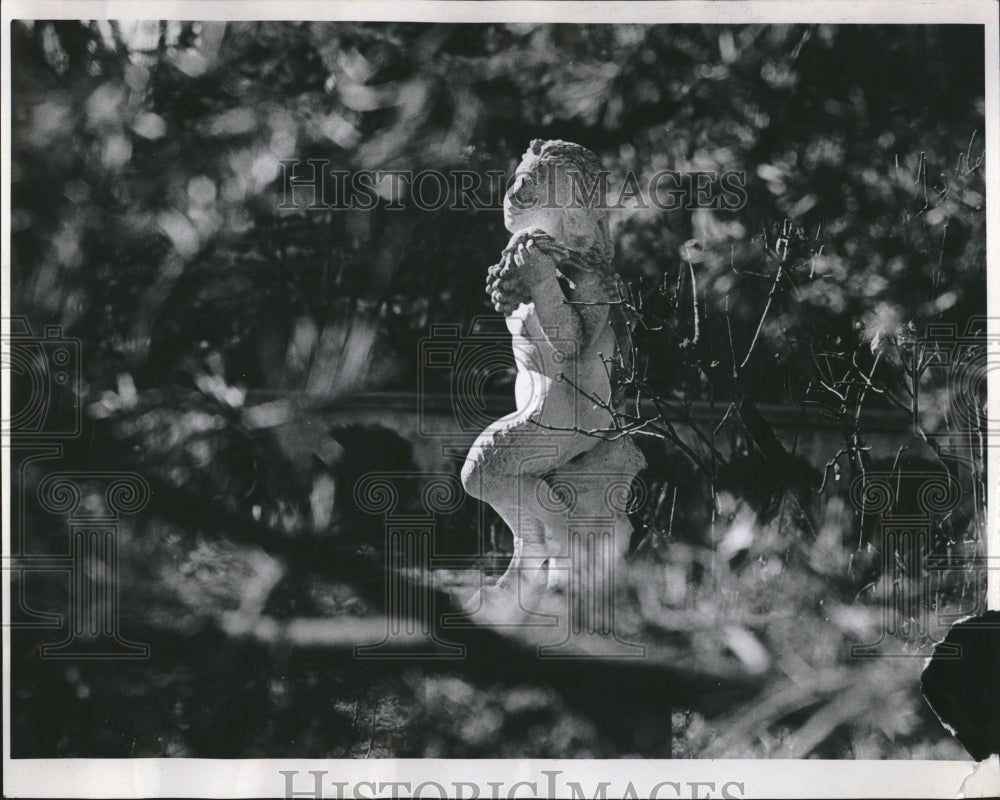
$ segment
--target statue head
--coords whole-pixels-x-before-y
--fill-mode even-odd
[[[530,227],[541,228],[557,239],[575,249],[598,249],[609,263],[613,253],[607,218],[606,198],[599,189],[602,167],[600,160],[592,151],[577,144],[560,140],[546,140],[534,139],[524,154],[504,199],[504,217],[506,229],[512,233]]]

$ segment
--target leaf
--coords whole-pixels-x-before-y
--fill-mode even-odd
[[[165,120],[157,114],[149,112],[143,112],[136,116],[132,124],[132,130],[139,136],[145,139],[154,140],[161,138],[167,133],[167,126]]]

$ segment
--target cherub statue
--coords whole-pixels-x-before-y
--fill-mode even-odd
[[[567,572],[553,568],[553,559],[567,555],[568,516],[575,476],[597,464],[611,473],[634,476],[644,461],[629,437],[615,436],[611,411],[613,367],[630,357],[629,332],[611,262],[613,251],[607,217],[597,192],[591,193],[602,165],[592,151],[571,142],[533,140],[504,199],[504,226],[513,234],[498,264],[488,270],[487,288],[496,309],[505,315],[516,364],[515,395],[517,410],[493,423],[479,435],[463,463],[462,480],[467,492],[492,506],[514,533],[514,553],[510,566],[496,586],[524,598],[545,588],[560,588]]]

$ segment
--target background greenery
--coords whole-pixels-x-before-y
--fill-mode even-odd
[[[916,687],[918,660],[852,662],[845,648],[874,634],[885,586],[920,576],[883,572],[877,532],[844,499],[843,485],[867,469],[931,469],[956,475],[965,491],[959,511],[935,522],[934,546],[955,554],[980,552],[982,458],[956,462],[922,441],[952,427],[942,383],[926,383],[932,413],[891,447],[872,450],[862,411],[906,414],[919,376],[905,371],[927,322],[965,324],[985,311],[982,29],[962,26],[662,26],[36,22],[12,24],[12,309],[39,330],[52,323],[83,342],[84,384],[52,411],[86,408],[86,436],[67,444],[66,460],[140,471],[155,489],[149,512],[122,532],[126,622],[161,655],[139,665],[53,666],[31,656],[44,634],[17,633],[14,755],[486,755],[745,755],[954,758],[960,752],[923,704]],[[368,672],[346,661],[245,642],[225,626],[224,612],[255,607],[277,616],[361,617],[378,607],[351,579],[349,553],[377,553],[377,529],[330,495],[326,518],[316,512],[325,452],[339,471],[408,463],[413,443],[375,430],[329,445],[318,406],[365,391],[415,391],[418,365],[415,343],[436,323],[461,323],[491,313],[482,281],[506,239],[498,211],[398,210],[283,211],[281,159],[328,158],[332,169],[512,170],[530,138],[565,138],[591,147],[613,173],[737,169],[747,175],[748,203],[737,211],[625,209],[612,214],[617,263],[641,318],[635,334],[645,378],[635,389],[673,404],[648,442],[650,501],[637,518],[634,601],[643,631],[684,653],[689,688],[674,703],[673,737],[635,734],[652,723],[627,714],[629,734],[613,735],[551,685],[415,667]],[[755,403],[817,409],[834,421],[843,440],[827,454],[769,453],[769,429],[754,416]],[[935,585],[933,608],[966,608],[982,581],[968,569]],[[692,400],[738,411],[722,425],[699,423],[706,440],[668,427],[698,428],[684,408]],[[39,549],[63,540],[61,524],[28,507]],[[467,547],[475,511],[468,508],[449,522],[443,537]],[[64,604],[56,579],[33,588],[37,607]],[[313,425],[311,447],[289,447],[281,427]],[[496,559],[507,546],[494,531]],[[925,653],[927,639],[903,645]]]

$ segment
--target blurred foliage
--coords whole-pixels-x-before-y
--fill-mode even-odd
[[[14,755],[570,757],[665,754],[654,741],[617,740],[550,687],[447,670],[381,669],[305,654],[288,642],[248,644],[241,620],[257,615],[360,620],[378,612],[382,586],[350,578],[357,558],[380,562],[377,528],[337,493],[369,465],[412,469],[415,443],[367,427],[326,437],[328,423],[299,402],[302,396],[325,401],[370,389],[415,390],[419,341],[435,323],[462,324],[492,313],[481,283],[506,239],[498,210],[393,210],[388,192],[371,211],[281,209],[288,188],[281,160],[327,159],[331,169],[512,170],[531,138],[565,138],[591,147],[619,178],[631,169],[643,185],[657,170],[745,172],[749,202],[738,210],[627,208],[612,213],[617,265],[641,318],[635,333],[643,390],[679,406],[690,400],[816,405],[843,428],[844,448],[824,464],[791,459],[783,495],[757,485],[769,468],[741,432],[726,451],[688,463],[668,447],[648,446],[650,502],[638,518],[628,619],[645,641],[680,653],[691,676],[713,676],[713,689],[695,688],[675,708],[673,751],[678,756],[960,757],[918,696],[918,658],[852,661],[849,646],[875,639],[885,591],[917,578],[901,568],[882,576],[874,522],[846,509],[841,475],[873,468],[960,470],[927,448],[877,464],[859,427],[862,408],[905,408],[917,384],[931,402],[930,433],[951,428],[942,386],[906,371],[915,340],[929,321],[958,324],[985,312],[982,31],[962,26],[591,26],[17,21],[12,26],[12,309],[39,330],[53,323],[83,341],[86,434],[65,450],[80,466],[136,469],[153,485],[153,503],[121,542],[126,623],[161,642],[153,663],[59,665],[36,658],[41,633],[15,633]],[[936,552],[979,553],[984,501],[981,455],[959,471],[967,492],[955,514],[932,520]],[[965,610],[982,577],[967,568],[934,585],[933,610]],[[39,552],[57,551],[66,533],[34,507],[25,510]],[[479,515],[469,503],[441,530],[446,549],[460,551]],[[35,608],[64,608],[66,591],[54,580],[33,586]],[[494,529],[484,567],[502,568],[510,537]],[[717,688],[719,674],[757,680],[752,696]],[[927,653],[927,638],[901,644],[911,656]]]
[[[631,169],[644,185],[657,170],[742,171],[747,179],[748,203],[740,211],[623,209],[613,219],[619,269],[626,277],[697,293],[709,360],[747,353],[775,269],[766,262],[787,218],[801,230],[809,251],[761,332],[762,343],[742,377],[758,399],[784,400],[787,391],[800,394],[813,371],[807,345],[849,351],[930,319],[963,320],[985,310],[982,41],[963,26],[647,26],[37,22],[13,26],[13,239],[15,307],[88,342],[88,376],[97,389],[109,389],[118,370],[132,370],[142,388],[188,375],[207,350],[218,354],[228,381],[252,388],[303,388],[322,395],[375,386],[413,387],[417,358],[412,344],[435,322],[464,322],[489,311],[481,280],[506,238],[497,211],[387,210],[388,196],[373,211],[281,211],[285,188],[280,159],[328,159],[331,169],[512,169],[531,137],[566,138],[592,147],[619,178]],[[678,375],[676,347],[659,347],[651,370],[670,386],[703,394],[698,382]],[[694,270],[682,262],[681,247],[692,238],[701,243]],[[732,332],[712,324],[726,309]]]

